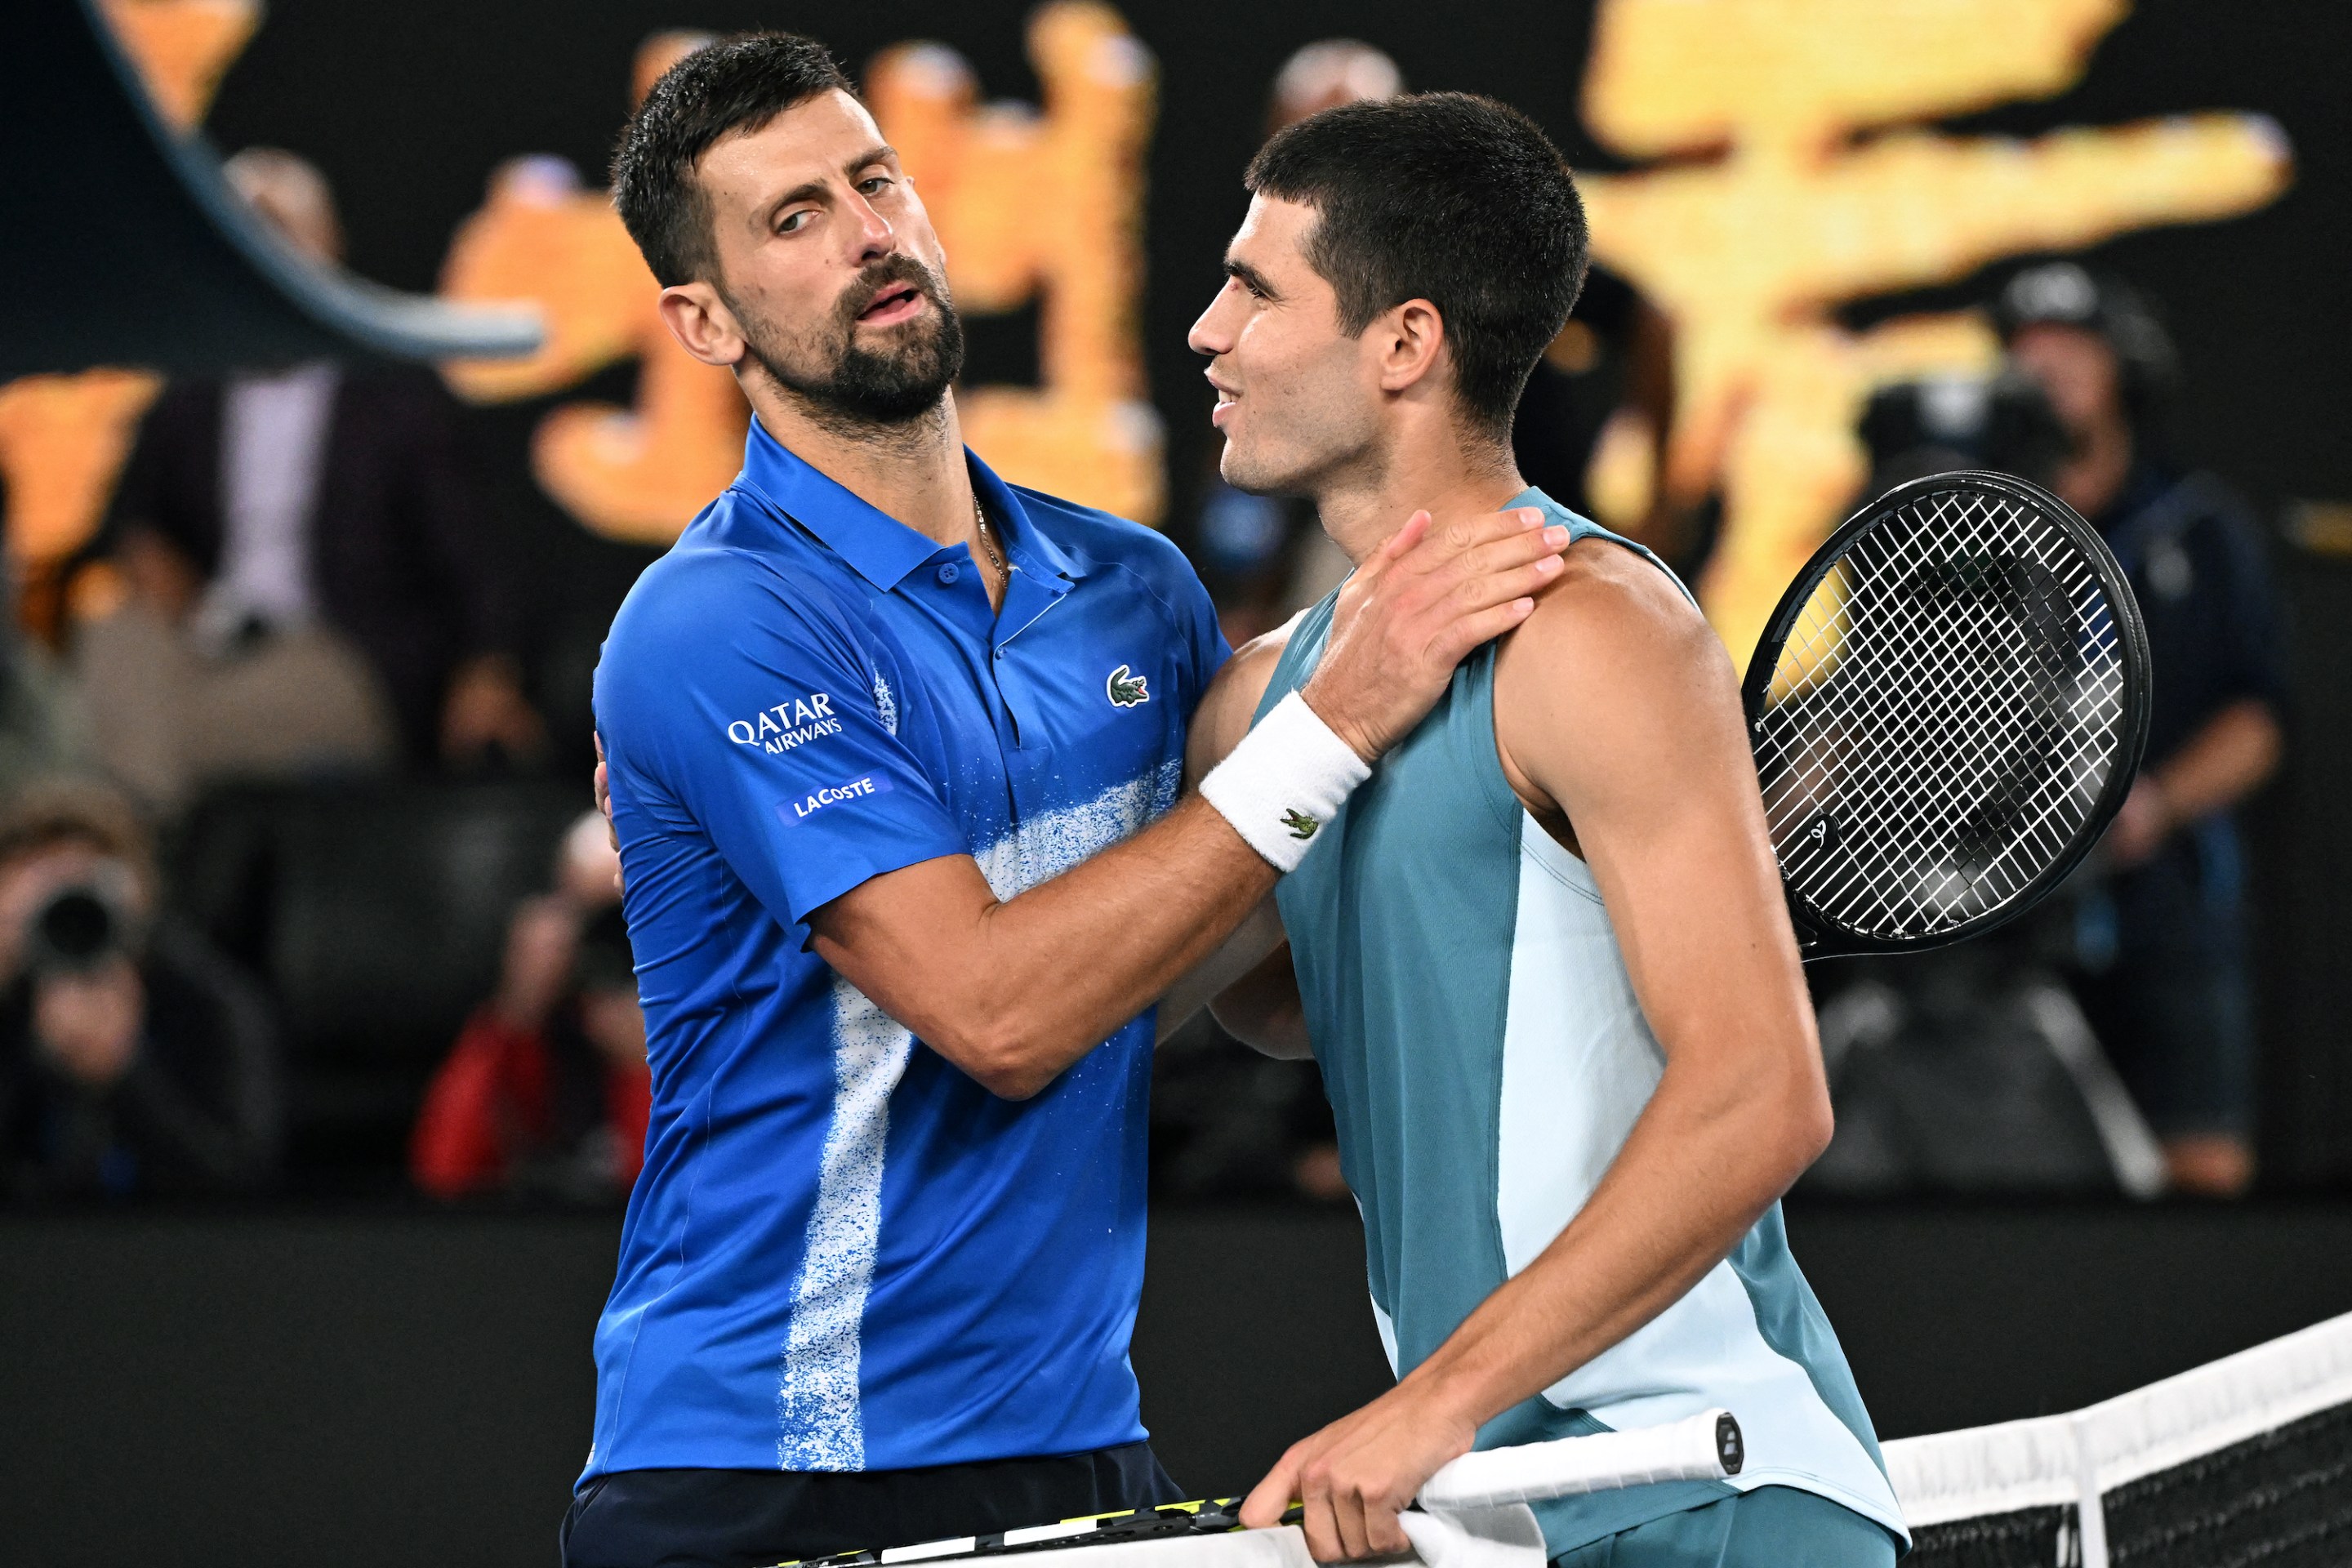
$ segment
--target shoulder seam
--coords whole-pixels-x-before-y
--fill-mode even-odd
[[[1113,570],[1122,573],[1136,582],[1143,591],[1161,609],[1166,631],[1189,647],[1190,640],[1186,634],[1186,621],[1183,615],[1147,575],[1125,562],[1097,562],[1097,570]]]

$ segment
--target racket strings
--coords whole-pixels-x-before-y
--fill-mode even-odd
[[[1896,689],[1902,701],[1882,725],[1881,739],[1897,797],[1936,809],[1923,826],[1930,835],[1953,842],[1946,859],[1964,864],[1985,858],[1983,843],[2018,806],[2014,778],[2030,754],[2047,748],[2050,689],[2045,679],[2051,664],[2047,647],[2025,649],[2025,688],[2018,703],[1996,704],[1981,679],[1987,666],[1985,641],[1951,611],[1950,595],[1935,594],[1932,576],[1924,584],[1916,576],[1901,585],[1911,597],[1939,606],[1928,625],[1949,647],[1955,633],[1963,638],[1946,668],[1941,689],[1924,693],[1917,679],[1906,679]],[[1924,794],[1920,763],[1934,737],[1929,727],[1966,725],[1992,742],[1958,760],[1976,766],[1949,787]],[[1864,861],[1847,868],[1849,882],[1891,868]],[[2032,721],[2033,734],[2020,734],[2017,719]],[[1953,674],[1979,677],[1975,681],[1954,682]],[[1844,890],[1833,884],[1825,890],[1832,894]],[[1991,650],[2013,656],[2016,648]]]
[[[2026,679],[2023,703],[2007,707],[1988,702],[1979,679],[1974,691],[1948,679],[1953,674],[1981,677],[1986,668],[1984,638],[1974,636],[1962,645],[1966,655],[1947,663],[1940,700],[1924,700],[1917,679],[1906,679],[1896,689],[1908,704],[1894,708],[1896,721],[1881,727],[1885,749],[1896,764],[1890,772],[1897,787],[1895,795],[1920,803],[1917,760],[1922,754],[1922,721],[1949,725],[1958,720],[1997,740],[1995,744],[1978,748],[1976,761],[1997,763],[2006,752],[2013,759],[2021,741],[2048,740],[2047,701],[2053,694],[2046,678],[2055,662],[2046,637],[2024,649]],[[1944,810],[1925,826],[1948,839],[1957,835],[1982,839],[1990,824],[2016,811],[2014,775],[2018,770],[2013,761],[2002,773],[2012,776],[2000,783],[1979,776],[1961,779],[1959,787],[1940,792]],[[1934,574],[1923,580],[1916,574],[1902,585],[1912,598],[1935,607],[1927,625],[1948,643],[1956,632],[1965,637],[1971,628],[1953,615],[1953,602],[1965,603],[1966,595],[1936,595]],[[2020,737],[2015,722],[2003,722],[2014,714],[2040,719],[2037,737]],[[1866,873],[1890,868],[1883,863],[1849,865],[1847,881],[1866,880]],[[1979,802],[1976,809],[1956,817],[1954,807],[1969,798]],[[1981,858],[1961,844],[1952,858],[1964,861]],[[1875,562],[1865,561],[1883,569],[1895,565],[1882,548]],[[2017,648],[1994,650],[2010,654],[2014,667]],[[1825,889],[1832,895],[1843,889],[1832,884]],[[1881,899],[1881,913],[1892,912]]]
[[[1969,859],[1964,841],[1971,837],[1982,844],[1999,841],[2021,803],[2016,793],[2027,779],[2046,773],[2047,749],[2060,728],[2051,710],[2060,692],[2048,676],[2048,644],[2043,642],[2025,649],[2024,689],[2010,703],[1997,700],[2003,693],[1975,689],[1940,692],[1958,712],[1937,714],[1933,699],[1923,697],[1921,681],[1909,679],[1895,689],[1912,705],[1913,731],[1965,718],[1979,725],[1988,742],[1972,752],[1948,759],[1971,770],[1939,793],[1953,813],[1973,801],[1973,809],[1929,824],[1930,829],[1963,840],[1962,859]],[[1937,757],[1927,733],[1898,733],[1889,739],[1913,742],[1900,750],[1910,764],[1897,774],[1897,784],[1916,786]],[[1934,630],[1963,638],[1962,653],[1981,656],[1986,650],[1967,622],[1941,616]],[[1983,675],[1988,660],[1963,658],[1959,667],[1969,674]]]
[[[1898,795],[1919,801],[1923,793],[1918,786],[1928,753],[1918,742],[1925,738],[1916,732],[1919,724],[1899,722],[1905,717],[1948,723],[1957,716],[2003,730],[2005,712],[1980,701],[1968,701],[1965,690],[1956,705],[1951,690],[1931,694],[1924,690],[1917,666],[1906,660],[1895,689],[1905,703],[1895,708],[1896,722],[1884,727],[1880,756],[1864,759],[1865,764],[1876,765],[1889,774]],[[1987,781],[1963,779],[1959,788],[1940,792],[1948,803],[1972,799],[1984,802],[1988,794]],[[1947,636],[1966,635],[1968,628],[1947,609],[1931,616],[1932,631]],[[1954,820],[1948,809],[1927,826],[1948,837],[1970,827],[1971,824]],[[1881,655],[1890,650],[1870,646],[1871,626],[1866,623],[1848,627],[1864,645],[1860,652]],[[1982,646],[1966,650],[1979,656],[1978,659],[1958,661],[1943,672],[1948,678],[1955,668],[1966,670],[1981,668]],[[1892,566],[1883,549],[1864,553],[1865,564],[1884,568]],[[1885,870],[1885,867],[1857,866],[1849,868],[1850,878],[1858,878],[1869,870]],[[1972,816],[1978,837],[1982,837],[1982,805]],[[1995,796],[1990,803],[1995,814],[2013,804]],[[2013,750],[2019,739],[2012,731],[2000,736]],[[1947,710],[1955,706],[1974,710],[1958,716]],[[1979,753],[1990,760],[2000,752],[1990,747]],[[1916,578],[1905,585],[1916,595],[1919,584]]]
[[[2121,636],[2092,562],[2069,533],[2004,497],[1960,489],[1929,494],[1863,532],[1822,580],[1775,662],[1772,699],[1753,723],[1772,840],[1790,884],[1817,912],[1857,933],[1887,940],[1935,934],[1999,908],[2025,890],[2064,849],[2095,809],[2123,739],[2126,708]]]

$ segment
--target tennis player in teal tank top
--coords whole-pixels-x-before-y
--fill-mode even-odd
[[[1510,455],[1510,416],[1533,361],[1565,321],[1583,271],[1583,215],[1560,158],[1530,121],[1488,100],[1435,93],[1331,109],[1276,136],[1250,167],[1251,210],[1227,253],[1227,282],[1192,333],[1218,393],[1225,478],[1241,488],[1313,495],[1328,532],[1364,568],[1328,600],[1237,656],[1195,719],[1191,766],[1205,769],[1328,657],[1336,605],[1417,592],[1381,553],[1396,519],[1419,505],[1441,530],[1497,508],[1536,508],[1576,536],[1523,625],[1457,668],[1447,697],[1341,807],[1293,827],[1311,843],[1276,895],[1285,943],[1216,1001],[1228,1028],[1276,1055],[1314,1051],[1338,1120],[1343,1168],[1364,1216],[1371,1302],[1401,1383],[1379,1401],[1297,1443],[1250,1498],[1244,1518],[1264,1524],[1303,1498],[1310,1547],[1324,1561],[1402,1549],[1396,1515],[1436,1467],[1463,1451],[1672,1421],[1720,1405],[1742,1422],[1748,1462],[1731,1482],[1655,1484],[1537,1505],[1549,1554],[1573,1564],[1883,1566],[1908,1543],[1869,1421],[1836,1339],[1788,1250],[1777,1198],[1826,1143],[1830,1120],[1812,1018],[1767,837],[1730,663],[1685,591],[1654,558],[1524,486]]]

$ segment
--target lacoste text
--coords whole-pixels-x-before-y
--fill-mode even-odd
[[[892,787],[887,778],[878,774],[866,774],[834,786],[827,786],[808,792],[797,799],[778,804],[779,814],[784,814],[788,808],[787,825],[802,820],[825,806],[888,792]]]

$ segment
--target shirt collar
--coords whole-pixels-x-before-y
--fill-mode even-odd
[[[818,539],[877,589],[886,593],[943,549],[937,542],[880,511],[778,442],[754,416],[750,422],[743,470],[738,482]],[[1048,579],[1074,580],[1085,575],[1083,565],[1032,523],[1019,496],[967,447],[965,455],[974,486],[1011,558],[1023,571]]]
[[[1021,496],[967,447],[966,455],[976,494],[988,510],[992,524],[1001,536],[1009,558],[1026,573],[1050,583],[1054,578],[1074,581],[1086,576],[1086,563],[1064,551],[1045,531],[1034,524]]]

